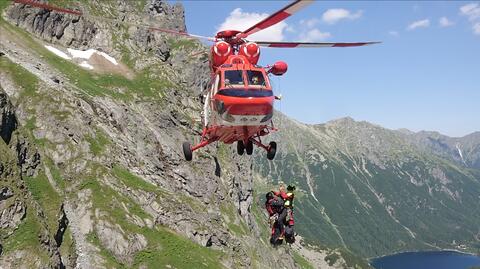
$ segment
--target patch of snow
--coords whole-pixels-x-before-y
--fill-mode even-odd
[[[73,58],[77,58],[88,59],[97,51],[93,49],[85,50],[86,51],[71,49],[72,48],[67,48],[68,52],[72,55]]]
[[[51,52],[64,59],[71,60],[69,59],[73,59],[72,58],[62,51],[58,49],[48,45],[45,45],[46,48]]]
[[[106,59],[111,62],[115,65],[118,65],[118,63],[115,58],[114,58],[103,52],[96,52],[101,55]]]
[[[79,65],[83,67],[91,70],[95,68],[86,61],[83,61],[83,62],[79,64]]]
[[[456,146],[457,149],[463,163],[466,164],[465,160],[464,160],[462,152],[459,146],[461,144],[457,143]]]
[[[98,54],[102,56],[109,61],[115,65],[118,65],[118,63],[115,58],[114,58],[110,56],[104,52],[100,52],[94,49],[89,49],[84,51],[68,48],[68,51],[72,56],[74,58],[91,59],[90,58],[94,53]]]

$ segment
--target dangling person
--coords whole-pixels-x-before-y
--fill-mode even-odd
[[[271,234],[270,243],[273,245],[277,245],[282,244],[283,240],[282,236],[285,233],[284,228],[284,221],[279,218],[285,210],[284,206],[284,202],[282,198],[275,195],[274,192],[271,191],[266,194],[266,199],[265,206],[267,211],[269,215],[269,222],[271,229]]]
[[[284,201],[284,205],[286,213],[285,224],[285,238],[286,242],[291,244],[295,242],[294,230],[294,226],[293,207],[294,194],[293,192],[295,191],[296,187],[292,185],[288,185],[287,187],[287,191],[285,196],[286,198]]]

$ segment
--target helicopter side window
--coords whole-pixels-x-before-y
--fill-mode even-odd
[[[266,84],[264,76],[262,72],[260,71],[255,71],[249,70],[247,71],[248,81],[249,85],[258,86],[266,86]]]
[[[244,84],[242,72],[241,70],[229,70],[225,71],[224,75],[225,81],[224,79],[225,85],[226,87],[237,86],[243,86]]]

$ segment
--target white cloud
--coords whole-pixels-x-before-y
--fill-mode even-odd
[[[312,28],[316,26],[320,21],[316,18],[312,18],[307,20],[302,20],[301,19],[300,24],[309,27],[307,28]]]
[[[414,29],[423,27],[425,28],[430,26],[430,22],[429,19],[426,19],[422,20],[416,21],[410,24],[407,28],[407,30],[414,30]]]
[[[480,5],[477,3],[471,3],[460,7],[460,13],[463,15],[468,17],[470,21],[473,21],[480,18]]]
[[[264,13],[253,13],[243,12],[241,8],[235,8],[225,20],[217,29],[217,31],[228,30],[237,30],[242,31],[246,30],[255,24],[259,22],[269,16],[268,14]],[[287,30],[288,25],[282,21],[264,30],[262,30],[248,37],[246,37],[250,40],[269,41],[283,41],[284,37],[284,30]]]
[[[344,9],[330,9],[323,13],[322,18],[323,21],[329,24],[334,24],[341,20],[347,19],[352,20],[353,20],[357,19],[361,17],[363,12],[362,10],[356,11],[358,12],[353,13],[348,10]]]
[[[472,28],[473,28],[474,34],[480,35],[480,22],[478,22],[474,24]]]
[[[295,27],[294,27],[290,25],[288,25],[285,29],[285,31],[291,33],[295,33],[296,32]]]
[[[331,37],[331,34],[328,32],[322,32],[318,29],[314,28],[316,29],[311,29],[300,34],[300,41],[303,42],[318,42],[323,41]]]
[[[468,19],[472,24],[472,29],[474,34],[480,35],[480,5],[477,3],[471,3],[460,7],[460,14],[464,16],[468,17]]]
[[[396,31],[389,31],[389,33],[388,31],[389,35],[396,37],[400,36],[398,35],[400,34]]]
[[[454,25],[454,22],[450,21],[447,17],[441,17],[439,20],[439,25],[442,27],[446,27]]]

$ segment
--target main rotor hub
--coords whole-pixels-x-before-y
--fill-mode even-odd
[[[231,39],[237,36],[242,31],[232,30],[225,30],[217,33],[215,37],[217,38],[224,39]]]

